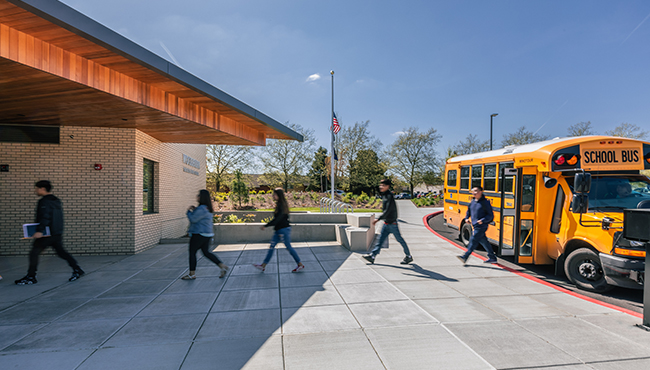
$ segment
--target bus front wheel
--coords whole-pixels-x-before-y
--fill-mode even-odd
[[[469,242],[473,233],[472,227],[470,223],[464,223],[462,227],[461,226],[460,236],[460,240],[466,248],[469,244]]]
[[[571,253],[566,259],[564,264],[565,272],[570,281],[578,287],[589,291],[602,292],[610,291],[613,287],[607,284],[601,264],[598,255],[593,251],[587,248],[579,248]]]

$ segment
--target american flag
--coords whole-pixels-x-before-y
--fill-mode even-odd
[[[332,129],[334,133],[335,134],[339,134],[337,133],[341,130],[341,126],[339,124],[335,113],[333,113],[333,122]]]

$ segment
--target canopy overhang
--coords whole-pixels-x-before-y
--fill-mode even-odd
[[[15,124],[136,128],[163,142],[235,145],[265,145],[267,138],[303,141],[302,135],[154,54],[58,1],[46,0],[0,0],[0,123]]]

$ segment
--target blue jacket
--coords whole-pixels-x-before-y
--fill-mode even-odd
[[[465,218],[466,219],[471,217],[472,226],[476,229],[487,229],[490,223],[493,221],[494,217],[493,210],[489,201],[483,195],[478,201],[473,199],[468,208]],[[479,219],[483,223],[478,224]]]
[[[192,211],[188,210],[187,212],[187,216],[190,222],[188,233],[191,234],[214,234],[213,216],[205,205],[200,205]]]

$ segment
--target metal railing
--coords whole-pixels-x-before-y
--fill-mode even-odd
[[[328,198],[321,198],[320,203],[320,213],[343,213],[348,212],[353,213],[354,211],[352,205],[350,204]]]

